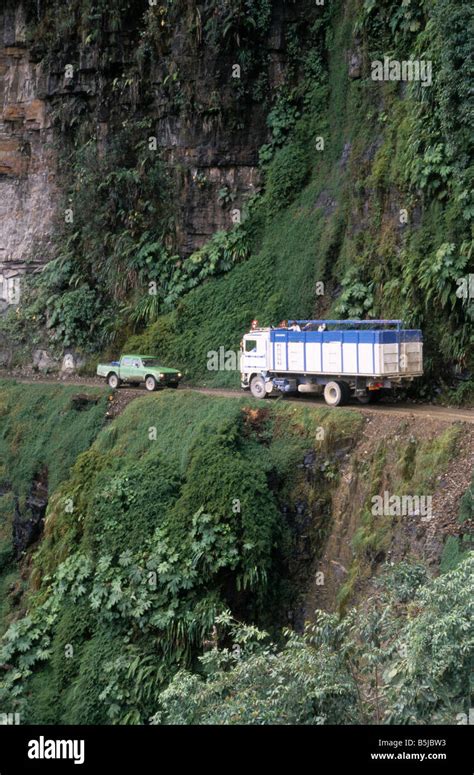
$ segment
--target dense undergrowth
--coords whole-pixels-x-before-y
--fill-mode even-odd
[[[473,590],[473,554],[456,569],[435,580],[428,580],[423,566],[403,563],[388,571],[379,581],[377,594],[367,599],[367,609],[352,610],[341,620],[337,616],[320,612],[302,636],[288,630],[284,646],[275,644],[266,632],[239,624],[228,613],[220,619],[220,630],[223,635],[229,631],[240,648],[216,647],[201,658],[202,675],[181,671],[159,697],[158,710],[151,723],[186,724],[360,724],[366,723],[413,724],[466,723],[472,700],[470,692],[474,630],[470,613]]]
[[[34,482],[40,477],[45,489],[45,498],[59,486],[60,482],[67,478],[70,470],[78,455],[88,449],[104,423],[107,400],[102,390],[89,391],[90,400],[83,401],[76,388],[67,388],[63,386],[17,385],[2,383],[0,390],[0,631],[4,632],[9,616],[18,612],[16,607],[18,600],[9,593],[13,587],[19,593],[26,585],[21,577],[13,542],[13,521],[15,516],[22,522],[29,522],[33,505],[31,499]]]
[[[373,522],[362,509],[353,541],[354,566],[348,574],[352,588],[342,588],[344,615],[319,613],[303,635],[304,621],[295,616],[331,526],[331,498],[339,483],[339,463],[359,437],[365,421],[358,413],[272,402],[263,408],[256,401],[211,397],[184,391],[144,397],[130,404],[114,422],[102,426],[107,395],[89,389],[86,409],[71,387],[3,385],[1,419],[2,481],[9,484],[0,513],[2,618],[0,697],[3,705],[21,714],[22,723],[181,723],[329,723],[453,721],[468,702],[465,680],[473,649],[469,620],[472,577],[468,542],[446,547],[443,563],[450,575],[433,581],[416,558],[386,569],[368,597],[360,594],[362,587],[383,563],[380,557],[399,528],[397,520]],[[393,460],[379,449],[355,466],[368,496],[385,486],[396,492],[428,492],[455,453],[459,429],[455,428],[418,446],[409,439]],[[29,492],[37,471],[49,467],[49,496],[43,538],[14,565],[11,548],[12,500]],[[353,613],[347,604],[358,587],[358,610]],[[469,518],[467,495],[460,520]]]
[[[330,492],[335,483],[334,452],[338,444],[350,443],[362,420],[352,413],[333,415],[327,408],[317,412],[282,407],[278,410],[258,409],[251,403],[184,393],[147,397],[131,404],[118,419],[100,432],[95,442],[79,456],[70,474],[51,491],[43,537],[28,569],[27,614],[13,620],[3,639],[0,663],[15,666],[3,675],[2,701],[14,704],[27,722],[107,723],[111,721],[144,722],[155,711],[158,693],[180,667],[192,668],[211,634],[217,617],[230,607],[235,616],[274,629],[293,603],[321,543],[327,523]],[[310,566],[298,557],[296,504],[305,492],[303,456],[308,447],[318,449],[319,463],[311,484],[316,488],[308,505],[315,516],[310,542]],[[325,441],[316,441],[319,424],[325,428]],[[20,468],[28,449],[20,450]]]

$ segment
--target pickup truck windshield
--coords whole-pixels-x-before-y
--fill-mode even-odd
[[[146,359],[142,359],[142,362],[144,366],[157,366],[160,364],[159,363],[158,359],[154,358],[148,358]]]

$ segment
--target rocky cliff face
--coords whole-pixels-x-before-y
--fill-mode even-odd
[[[31,56],[26,45],[26,22],[22,3],[7,3],[0,11],[0,304],[13,303],[18,299],[19,276],[26,270],[35,268],[49,256],[50,246],[49,242],[56,201],[55,170],[54,153],[51,148],[52,134],[45,98],[45,77],[40,66]]]
[[[0,16],[0,199],[1,203],[0,296],[12,303],[17,299],[17,279],[27,266],[38,267],[52,256],[51,234],[64,182],[57,174],[56,151],[81,142],[96,138],[101,153],[124,120],[151,120],[151,132],[166,164],[174,193],[170,209],[174,216],[168,246],[184,257],[203,245],[215,231],[232,227],[246,198],[258,189],[258,150],[269,134],[266,121],[272,93],[286,75],[285,28],[294,21],[295,7],[275,2],[262,36],[258,61],[244,66],[238,33],[225,37],[218,25],[214,34],[216,45],[209,44],[211,18],[202,19],[198,3],[180,3],[180,9],[166,6],[156,31],[156,10],[142,0],[122,4],[116,20],[110,11],[91,35],[80,4],[69,4],[59,38],[55,3],[27,3],[20,0],[8,0]]]

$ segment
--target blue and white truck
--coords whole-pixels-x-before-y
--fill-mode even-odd
[[[362,403],[375,401],[388,390],[410,382],[423,374],[423,344],[421,331],[405,329],[401,320],[293,320],[277,327],[258,328],[258,324],[242,338],[240,358],[241,385],[244,390],[249,389],[254,397],[261,398],[280,393],[306,393],[323,394],[327,404],[334,406],[346,403],[352,395]]]

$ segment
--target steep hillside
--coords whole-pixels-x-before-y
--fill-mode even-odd
[[[357,605],[359,624],[376,600],[373,627],[385,628],[383,594],[393,594],[394,616],[389,637],[394,643],[408,626],[426,628],[440,599],[429,592],[440,567],[452,573],[446,592],[449,608],[459,606],[459,618],[452,619],[452,628],[463,627],[472,577],[466,582],[469,535],[462,525],[469,516],[463,503],[460,523],[456,522],[461,497],[470,485],[467,465],[473,466],[474,434],[468,426],[378,417],[369,420],[357,412],[273,402],[264,407],[253,400],[205,396],[189,391],[145,397],[130,403],[116,419],[106,422],[107,396],[91,389],[79,394],[66,387],[3,385],[0,425],[1,461],[0,583],[2,592],[0,664],[4,667],[0,688],[2,703],[21,715],[24,723],[144,723],[162,708],[174,718],[170,700],[186,669],[193,685],[204,674],[200,659],[224,648],[223,657],[210,671],[225,669],[227,649],[241,649],[246,661],[253,654],[266,663],[259,651],[273,637],[275,650],[291,648],[280,628],[289,626],[301,638],[307,620],[314,628],[327,615],[326,648],[333,649],[332,637],[357,638],[362,662],[369,657],[362,630],[350,636],[353,604]],[[395,704],[398,652],[389,649],[381,656],[380,669],[396,671],[384,680],[384,702],[375,711],[366,669],[347,690],[345,711],[333,699],[334,687],[342,678],[318,662],[308,641],[312,681],[326,688],[315,705],[308,689],[303,710],[340,723],[364,720],[442,718],[451,722],[469,699],[459,678],[468,667],[471,652],[469,626],[464,631],[462,657],[453,653],[459,675],[454,682],[446,662],[440,675],[432,672],[434,702],[412,696],[417,678],[409,670],[404,679],[405,704]],[[387,491],[398,496],[409,494],[434,498],[428,520],[419,509],[408,516],[374,516],[373,497]],[[431,640],[417,646],[414,639],[410,651],[419,671],[430,657]],[[457,637],[448,629],[443,633],[444,650],[458,648]],[[307,667],[299,663],[300,648],[294,666],[295,693]],[[404,608],[417,594],[428,596],[410,611]],[[250,706],[245,702],[233,717],[245,719]],[[288,718],[298,722],[301,709],[290,708]],[[355,701],[356,683],[368,699]],[[467,597],[458,598],[458,585],[464,585]],[[215,680],[234,680],[232,671]]]
[[[66,346],[87,353],[133,345],[159,352],[183,369],[190,380],[220,384],[237,383],[236,373],[208,371],[209,351],[235,349],[253,317],[267,325],[292,316],[399,317],[424,330],[428,396],[435,386],[457,387],[456,400],[470,400],[472,360],[472,298],[468,287],[472,263],[472,108],[468,80],[468,43],[473,11],[467,2],[333,2],[325,4],[280,2],[167,2],[151,8],[145,3],[76,1],[66,5],[25,3],[30,54],[47,77],[46,110],[55,138],[63,199],[47,270],[25,290],[21,307],[2,324],[18,359],[40,344],[58,357]],[[418,81],[373,80],[373,63],[385,60],[424,62]]]
[[[326,20],[322,48],[307,53],[318,70],[301,83],[302,95],[294,95],[290,105],[281,94],[269,122],[277,121],[272,160],[266,164],[266,189],[244,227],[247,234],[257,233],[250,258],[226,277],[209,283],[185,297],[175,310],[131,344],[164,351],[194,378],[216,383],[236,381],[235,375],[207,373],[207,351],[237,347],[240,335],[253,317],[265,326],[290,317],[402,317],[410,324],[424,328],[428,377],[447,375],[454,364],[461,370],[472,367],[472,299],[456,296],[461,280],[472,268],[472,211],[467,203],[472,182],[472,146],[468,130],[469,116],[456,110],[467,90],[467,75],[462,59],[463,26],[473,15],[465,4],[436,3],[413,5],[405,20],[396,3],[386,3],[377,22],[373,3],[367,3],[357,12],[355,3],[331,4],[330,21]],[[433,61],[435,81],[431,90],[415,84],[382,83],[370,80],[370,63],[385,52],[402,59],[416,52]],[[380,39],[382,21],[395,32]],[[450,125],[454,113],[460,116],[456,128]],[[282,139],[281,112],[286,125]]]
[[[90,391],[86,394],[79,394],[75,388],[32,386],[16,386],[2,384],[0,390],[0,576],[0,631],[4,631],[8,616],[25,612],[22,606],[22,590],[28,585],[32,555],[42,535],[44,519],[50,495],[68,475],[69,469],[79,454],[87,449],[105,421],[106,401],[102,391]]]
[[[21,715],[21,723],[232,724],[454,724],[473,707],[470,683],[474,653],[472,557],[474,428],[463,416],[382,405],[380,412],[269,398],[266,402],[223,391],[200,392],[187,386],[237,387],[240,338],[256,318],[263,327],[293,318],[400,319],[424,332],[425,375],[411,388],[411,399],[473,405],[473,103],[470,73],[474,10],[467,0],[100,0],[4,0],[0,13],[0,364],[11,376],[0,384],[0,708]],[[153,394],[90,387],[97,361],[128,351],[153,353],[185,374],[182,387]],[[52,381],[67,379],[70,368],[59,370],[67,354],[78,384],[15,384],[11,374],[47,372]]]

